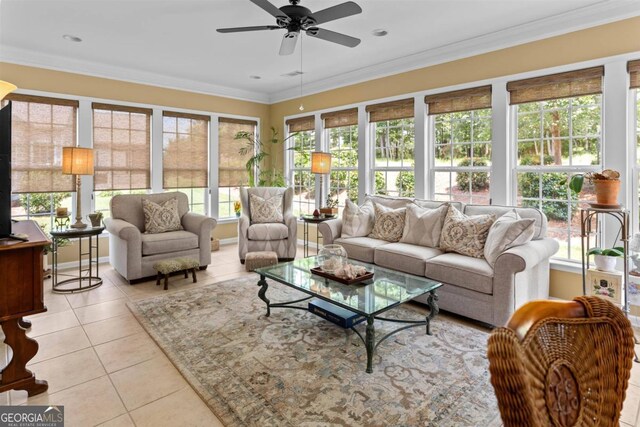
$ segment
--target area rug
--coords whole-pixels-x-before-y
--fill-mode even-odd
[[[352,331],[343,329],[306,311],[276,308],[266,317],[265,304],[257,296],[257,278],[246,277],[130,303],[130,308],[145,328],[221,421],[228,426],[486,426],[499,422],[497,405],[489,379],[486,351],[487,331],[467,326],[444,315],[436,317],[432,325],[433,336],[426,336],[424,327],[412,328],[393,336],[378,347],[372,374],[365,373],[366,351],[362,342]],[[267,295],[273,302],[290,300],[303,295],[279,283],[271,283]],[[416,310],[402,306],[385,313],[385,317],[424,319]],[[397,326],[388,322],[376,322],[377,336]]]

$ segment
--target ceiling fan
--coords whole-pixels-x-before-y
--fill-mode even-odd
[[[225,33],[286,29],[287,31],[282,41],[279,53],[281,55],[288,55],[294,52],[297,40],[301,31],[305,31],[306,35],[353,48],[360,43],[360,39],[336,32],[320,28],[316,26],[327,22],[361,13],[362,9],[355,3],[350,1],[312,13],[309,9],[298,4],[301,0],[289,0],[290,5],[283,6],[278,8],[267,0],[249,0],[276,18],[276,25],[254,26],[216,29],[219,33]]]

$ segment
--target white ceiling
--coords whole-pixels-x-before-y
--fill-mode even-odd
[[[284,30],[227,34],[215,32],[218,27],[272,25],[275,19],[248,0],[0,0],[0,61],[31,65],[266,102],[272,102],[299,96],[299,77],[282,77],[283,74],[300,69],[300,44],[292,56],[278,56],[278,50]],[[634,0],[354,0],[364,9],[362,14],[327,23],[320,27],[362,38],[362,43],[354,49],[303,36],[304,94],[508,46],[640,14],[640,1]],[[315,11],[340,3],[345,0],[302,0],[301,4]],[[390,33],[385,38],[374,37],[370,31],[381,27]],[[62,39],[63,33],[81,37],[83,43],[73,43]],[[287,0],[271,0],[279,8]],[[260,75],[261,80],[251,80],[249,75]]]

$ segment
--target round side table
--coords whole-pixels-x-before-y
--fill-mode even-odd
[[[319,242],[322,237],[318,230],[318,225],[323,222],[332,219],[334,219],[338,216],[326,217],[321,216],[315,217],[312,215],[302,215],[301,218],[303,221],[303,253],[305,258],[309,256],[309,223],[316,224],[316,254],[319,250]]]
[[[104,231],[105,227],[101,226],[99,227],[89,227],[82,229],[69,228],[61,230],[52,230],[50,234],[52,238],[52,291],[56,293],[70,293],[86,291],[101,286],[103,281],[99,276],[99,269],[98,265],[99,257],[99,235]],[[60,240],[69,240],[74,239],[78,239],[78,264],[77,275],[65,273],[59,273],[58,260],[58,252]],[[88,246],[84,248],[85,252],[83,252],[83,239],[88,239]],[[72,276],[69,278],[61,281],[58,276]],[[88,260],[88,267],[83,265],[83,260]]]

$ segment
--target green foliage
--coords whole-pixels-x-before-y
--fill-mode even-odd
[[[589,255],[598,255],[614,257],[624,257],[624,247],[616,247],[609,249],[604,249],[596,247],[591,249],[586,253]]]
[[[401,197],[413,197],[415,194],[415,177],[414,173],[400,172],[396,179],[396,187]]]
[[[469,189],[469,183],[471,179],[471,187],[472,191],[480,191],[489,187],[489,176],[488,172],[458,172],[456,178],[456,183],[459,189],[466,191]],[[458,166],[464,167],[465,166],[471,166],[471,158],[466,158],[458,163]],[[487,160],[475,159],[474,166],[487,166]]]
[[[524,198],[529,198],[538,199],[540,196],[540,190],[539,185],[542,185],[542,193],[546,199],[552,199],[561,200],[558,202],[547,202],[542,204],[541,209],[548,219],[564,221],[569,221],[569,214],[565,200],[577,200],[577,196],[569,190],[567,183],[567,178],[565,173],[545,173],[527,172],[519,175],[518,182],[520,195]],[[521,159],[521,165],[535,165],[539,164],[540,160],[539,156],[529,156]],[[539,200],[522,200],[522,206],[539,208]],[[545,156],[545,162],[550,156]]]
[[[31,214],[51,213],[55,212],[56,207],[59,207],[62,201],[70,196],[70,193],[60,193],[57,192],[53,193],[33,193],[20,195],[20,204]]]
[[[382,195],[387,195],[386,184],[385,178],[383,173],[379,171],[375,172],[375,194]]]
[[[577,194],[581,192],[583,186],[584,180],[584,175],[582,174],[577,174],[572,176],[569,183],[569,187],[572,192]]]

